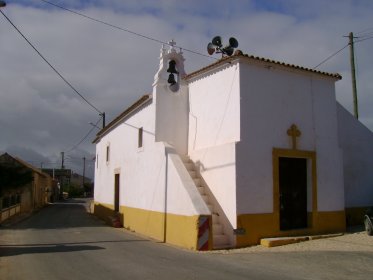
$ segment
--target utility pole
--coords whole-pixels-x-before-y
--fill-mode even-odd
[[[83,174],[82,183],[84,189],[85,179],[85,167],[86,159],[87,158],[83,157]]]
[[[65,179],[64,181],[64,176],[60,176],[59,178],[60,182],[60,199],[64,198],[63,197],[64,183]],[[62,159],[61,165],[61,169],[64,169],[64,152],[61,152],[61,161]]]
[[[61,164],[61,169],[64,169],[64,152],[61,152],[61,161],[62,159]]]
[[[102,117],[102,128],[105,128],[106,123],[105,122],[105,112],[103,112],[100,114]]]
[[[350,54],[351,73],[352,85],[353,99],[353,103],[354,115],[357,120],[358,118],[358,105],[357,92],[356,79],[355,68],[354,49],[354,39],[353,32],[350,32],[348,38],[349,38]]]

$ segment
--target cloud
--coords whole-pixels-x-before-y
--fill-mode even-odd
[[[179,46],[206,54],[206,44],[216,35],[221,35],[226,41],[231,35],[238,39],[240,49],[247,53],[312,68],[328,56],[347,44],[347,38],[342,37],[352,31],[362,37],[370,32],[356,33],[373,27],[371,16],[373,9],[373,2],[360,0],[304,1],[224,1],[220,0],[210,1],[124,1],[120,0],[66,1],[54,2],[103,21],[164,41],[175,39]],[[38,49],[77,90],[101,111],[106,112],[107,121],[111,120],[141,95],[152,91],[151,85],[158,66],[160,44],[61,10],[37,0],[29,1],[9,1],[4,11]],[[68,150],[80,141],[91,128],[88,122],[96,122],[99,118],[98,113],[73,92],[35,53],[0,14],[0,85],[0,150],[6,151],[10,149],[26,156],[38,159],[36,153],[55,162],[60,156],[60,152]],[[359,98],[361,121],[373,131],[372,92],[373,59],[371,55],[372,39],[355,44],[356,54]],[[343,75],[343,80],[336,83],[337,98],[348,110],[353,111],[348,47],[318,68],[323,71],[338,72]],[[191,72],[209,64],[215,60],[192,54],[184,50],[186,71]],[[77,158],[94,156],[94,146],[90,142],[93,135],[69,154]],[[25,151],[35,151],[34,157]]]

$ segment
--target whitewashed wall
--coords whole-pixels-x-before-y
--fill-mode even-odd
[[[373,206],[373,132],[366,127],[352,116],[348,111],[338,104],[339,135],[341,145],[343,152],[344,171],[345,199],[346,207],[362,207]]]
[[[202,214],[206,215],[211,214],[197,190],[175,150],[170,147],[166,147],[164,142],[154,142],[154,104],[150,104],[120,124],[101,139],[96,148],[98,163],[95,174],[95,202],[114,205],[114,180],[116,172],[120,174],[120,205],[135,208],[160,212],[164,212],[188,216]],[[143,127],[143,147],[138,149],[138,131],[139,127]],[[106,162],[106,145],[110,145],[110,161]]]
[[[241,141],[237,146],[237,210],[239,214],[250,213],[271,213],[273,209],[273,182],[272,149],[277,148],[291,149],[290,137],[285,133],[293,123],[297,125],[302,134],[297,141],[297,149],[316,151],[317,159],[318,211],[343,210],[343,189],[342,164],[338,141],[334,87],[334,80],[316,75],[295,70],[290,72],[288,68],[274,66],[268,67],[264,63],[256,64],[240,63],[241,93]]]
[[[192,160],[200,167],[200,171],[202,176],[211,190],[227,218],[231,228],[236,228],[236,183],[235,160],[235,144],[240,138],[240,134],[239,119],[240,115],[239,96],[239,72],[237,63],[223,65],[222,68],[203,76],[189,82],[189,101],[190,105],[189,122],[189,154]]]
[[[173,146],[178,152],[180,154],[186,155],[188,147],[188,93],[186,85],[181,85],[179,90],[176,92],[172,92],[169,88],[169,83],[159,82],[156,87],[155,101],[156,107],[156,141],[161,141],[166,142]]]

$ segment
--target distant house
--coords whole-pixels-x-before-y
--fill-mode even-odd
[[[0,223],[12,216],[21,212],[30,212],[37,208],[39,208],[50,202],[51,198],[57,187],[56,182],[47,174],[42,172],[37,168],[27,163],[20,159],[6,153],[0,156],[0,169],[2,173],[0,196]]]
[[[85,176],[83,181],[83,176],[77,173],[72,172],[70,182],[72,184],[83,188],[83,182],[84,180],[84,184],[91,184],[92,182],[92,180],[90,178],[86,177]]]
[[[69,186],[72,174],[72,173],[71,169],[60,168],[46,169],[43,168],[41,172],[49,174],[53,179],[57,181],[59,185],[59,189],[54,192],[53,200],[57,200],[59,199],[59,195],[63,195],[62,194],[58,193],[67,187],[65,186]]]
[[[98,133],[95,140],[96,154],[94,210],[97,215],[108,220],[110,215],[118,215],[124,227],[162,241],[197,250],[239,247],[258,244],[261,238],[336,232],[346,231],[346,214],[350,221],[358,219],[365,207],[373,205],[373,134],[355,119],[336,102],[335,82],[341,79],[340,74],[332,74],[262,58],[236,53],[188,75],[184,71],[184,56],[172,46],[161,50],[159,69],[154,78],[152,94],[144,95]]]

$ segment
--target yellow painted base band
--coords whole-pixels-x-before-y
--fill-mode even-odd
[[[161,241],[188,249],[197,250],[198,243],[199,217],[198,215],[192,216],[188,216],[172,214],[165,214],[161,212],[152,211],[124,206],[120,206],[119,216],[124,228],[139,233],[157,240]],[[108,217],[115,215],[114,209],[114,205],[95,203],[94,206],[94,213],[109,224],[110,224],[110,218]],[[212,250],[212,235],[210,232],[209,239],[209,249]]]
[[[114,206],[115,205],[105,204],[95,202],[94,205],[93,213],[101,219],[105,221],[107,224],[111,224],[111,220],[110,217],[115,215]]]
[[[239,228],[245,228],[246,234],[237,236],[237,247],[241,247],[260,244],[260,239],[264,238],[275,237],[296,236],[343,232],[346,230],[345,215],[345,211],[334,211],[332,212],[319,212],[312,214],[309,213],[309,227],[304,229],[284,231],[280,231],[278,219],[279,219],[278,215],[272,213],[264,214],[245,214],[237,216],[237,224]]]
[[[366,207],[356,207],[346,208],[346,222],[348,226],[363,225],[364,217],[365,214],[368,209],[369,208],[373,206],[368,206]]]
[[[199,217],[198,215],[192,216],[187,216],[165,213],[134,208],[124,206],[120,206],[120,211],[123,215],[123,224],[125,228],[145,235],[158,240],[185,248],[195,250],[197,249],[198,235],[198,225]]]

